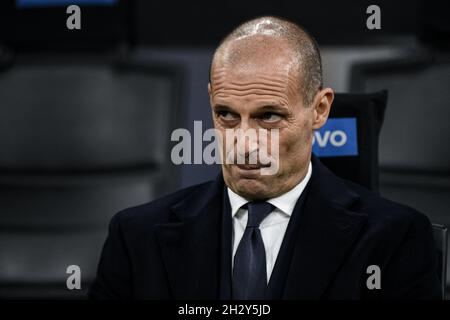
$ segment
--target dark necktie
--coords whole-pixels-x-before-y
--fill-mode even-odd
[[[233,279],[232,283],[233,287],[232,291],[233,295],[233,299],[244,300],[252,300],[264,299],[265,294],[267,287],[267,278],[265,249],[259,226],[263,219],[273,210],[273,206],[269,203],[265,202],[251,202],[246,205],[248,210],[248,219],[246,228],[238,247],[234,258]]]

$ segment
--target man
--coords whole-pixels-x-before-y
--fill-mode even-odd
[[[288,21],[273,17],[262,17],[240,25],[222,41],[213,57],[208,88],[215,128],[225,136],[226,130],[264,129],[268,132],[278,130],[278,169],[273,175],[261,175],[262,161],[255,164],[223,163],[221,175],[214,181],[191,187],[144,205],[122,211],[113,218],[99,265],[97,277],[90,291],[90,297],[102,299],[368,299],[438,299],[440,295],[436,257],[429,220],[422,213],[382,198],[361,187],[336,177],[311,154],[313,132],[326,122],[334,96],[331,88],[323,88],[320,55],[314,40],[300,27]],[[260,152],[261,144],[248,142],[244,148],[244,157]],[[235,139],[224,144],[236,144]]]

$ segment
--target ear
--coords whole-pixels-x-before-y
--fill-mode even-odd
[[[324,88],[317,93],[313,103],[314,111],[313,109],[314,116],[312,128],[316,130],[322,127],[326,123],[331,107],[334,97],[334,91],[330,88]]]

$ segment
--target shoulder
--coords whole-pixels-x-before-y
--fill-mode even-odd
[[[431,228],[431,223],[428,217],[423,213],[409,206],[391,200],[384,197],[361,186],[345,180],[346,186],[359,196],[358,200],[353,205],[351,210],[364,213],[368,215],[368,219],[369,227],[377,229],[382,229],[389,232],[394,231],[398,233],[406,232],[414,230],[414,232],[426,232],[428,233]]]
[[[213,183],[213,181],[209,181],[204,183],[199,184],[182,189],[154,200],[150,202],[122,210],[114,215],[111,220],[111,225],[115,225],[119,224],[123,227],[128,229],[130,228],[149,227],[159,223],[164,223],[171,222],[172,215],[170,213],[170,208],[190,196],[207,192]]]

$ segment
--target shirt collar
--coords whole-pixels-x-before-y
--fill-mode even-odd
[[[301,195],[307,184],[311,176],[312,172],[312,166],[310,161],[309,163],[307,173],[304,179],[300,182],[293,188],[287,192],[277,197],[266,200],[280,210],[286,214],[290,216],[294,209],[296,203],[298,199]],[[233,218],[237,213],[240,208],[250,201],[243,197],[237,194],[227,187],[228,196],[230,201],[231,212]]]

